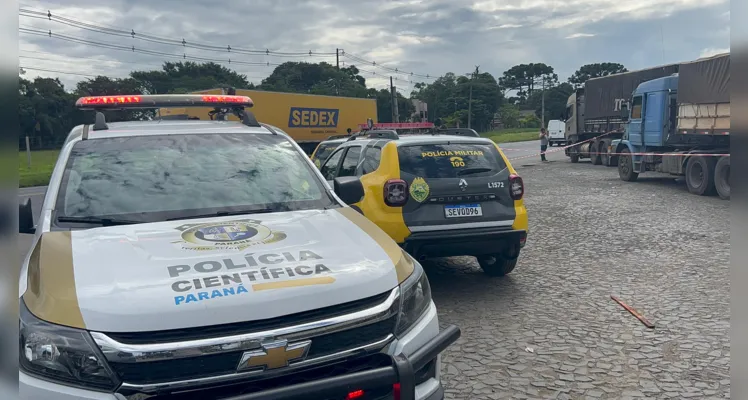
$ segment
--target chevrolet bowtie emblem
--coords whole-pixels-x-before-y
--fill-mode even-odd
[[[458,185],[462,191],[464,191],[466,190],[468,185],[466,181],[463,179],[461,179],[458,184]]]
[[[241,371],[253,369],[261,367],[266,370],[280,368],[288,366],[290,362],[295,361],[302,360],[306,357],[311,344],[309,340],[290,344],[285,340],[279,340],[277,341],[261,343],[261,349],[247,351],[243,354],[236,371]]]

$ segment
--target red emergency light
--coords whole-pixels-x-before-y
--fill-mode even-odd
[[[370,129],[428,129],[436,127],[432,122],[415,122],[413,123],[378,123],[372,125],[374,126]],[[367,124],[359,124],[360,130],[369,129]]]
[[[117,109],[140,108],[196,107],[218,107],[222,106],[245,107],[253,107],[253,102],[248,96],[226,95],[186,94],[180,94],[178,95],[132,95],[110,96],[91,96],[79,98],[76,102],[76,107],[80,109]]]

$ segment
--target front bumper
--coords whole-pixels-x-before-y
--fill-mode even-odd
[[[474,256],[501,253],[515,246],[524,247],[527,236],[527,231],[519,230],[488,228],[476,228],[474,229],[461,229],[412,233],[401,245],[403,249],[417,259],[433,257]]]
[[[218,397],[222,400],[275,399],[344,399],[349,392],[360,390],[372,393],[381,392],[382,388],[391,389],[395,383],[400,383],[400,400],[442,400],[444,395],[440,380],[440,353],[460,337],[460,330],[455,326],[450,326],[440,332],[436,309],[433,303],[409,332],[401,338],[390,343],[382,352],[391,359],[390,365],[358,372],[343,374],[323,379],[230,397]],[[119,393],[105,393],[70,387],[32,377],[19,371],[19,393],[21,399],[100,400],[127,400],[131,398]],[[426,369],[430,365],[433,370],[433,377],[416,382],[416,371]],[[153,399],[179,399],[183,396],[176,393],[168,396],[154,396]],[[150,396],[134,395],[132,399],[142,399],[147,400]],[[191,394],[201,399],[208,398],[201,394]],[[366,396],[366,400],[379,398]]]

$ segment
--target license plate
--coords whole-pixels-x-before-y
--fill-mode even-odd
[[[478,204],[466,204],[462,205],[451,205],[445,206],[445,215],[447,218],[462,217],[469,217],[482,216],[482,207]]]

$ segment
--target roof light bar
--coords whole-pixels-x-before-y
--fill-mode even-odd
[[[91,96],[79,98],[76,102],[76,108],[89,110],[112,109],[177,107],[253,107],[254,103],[249,96],[223,95],[178,94],[180,95],[133,95],[111,96]]]

